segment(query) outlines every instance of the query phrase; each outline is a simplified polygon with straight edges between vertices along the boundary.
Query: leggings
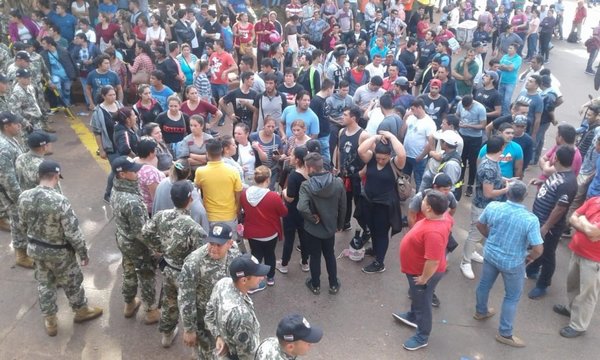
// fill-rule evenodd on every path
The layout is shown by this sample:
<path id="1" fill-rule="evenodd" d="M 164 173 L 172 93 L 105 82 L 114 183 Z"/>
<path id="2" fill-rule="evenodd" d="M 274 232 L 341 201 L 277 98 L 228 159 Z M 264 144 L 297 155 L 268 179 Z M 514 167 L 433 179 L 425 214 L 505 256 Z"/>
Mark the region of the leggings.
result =
<path id="1" fill-rule="evenodd" d="M 278 237 L 274 237 L 276 238 L 266 241 L 252 239 L 248 239 L 252 255 L 261 263 L 264 259 L 264 264 L 270 266 L 270 270 L 268 274 L 267 273 L 267 278 L 273 278 L 275 271 L 275 261 L 276 263 L 275 248 L 277 243 Z"/>
<path id="2" fill-rule="evenodd" d="M 464 145 L 462 155 L 462 163 L 463 165 L 461 175 L 461 180 L 464 180 L 467 164 L 469 168 L 468 186 L 473 186 L 475 182 L 478 155 L 482 145 L 482 137 L 472 137 L 463 135 Z"/>

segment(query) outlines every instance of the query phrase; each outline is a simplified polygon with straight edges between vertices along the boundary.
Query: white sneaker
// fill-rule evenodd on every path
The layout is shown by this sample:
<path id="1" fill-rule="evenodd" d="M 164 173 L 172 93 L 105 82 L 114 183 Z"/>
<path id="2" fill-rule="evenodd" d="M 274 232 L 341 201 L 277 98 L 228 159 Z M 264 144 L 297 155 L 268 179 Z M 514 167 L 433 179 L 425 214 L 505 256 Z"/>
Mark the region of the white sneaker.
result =
<path id="1" fill-rule="evenodd" d="M 301 264 L 301 270 L 304 272 L 309 272 L 310 270 L 309 264 L 302 264 L 301 262 L 300 266 Z"/>
<path id="2" fill-rule="evenodd" d="M 161 343 L 164 348 L 169 348 L 172 344 L 178 332 L 178 327 L 176 326 L 174 330 L 169 333 L 163 333 L 162 336 Z"/>
<path id="3" fill-rule="evenodd" d="M 461 263 L 460 266 L 461 271 L 464 276 L 469 279 L 474 279 L 475 277 L 474 273 L 473 273 L 471 264 L 469 263 Z"/>
<path id="4" fill-rule="evenodd" d="M 283 266 L 282 264 L 282 260 L 277 260 L 276 263 L 276 268 L 279 272 L 283 274 L 287 274 L 288 272 L 288 266 Z"/>
<path id="5" fill-rule="evenodd" d="M 476 262 L 479 263 L 483 263 L 485 258 L 476 251 L 474 251 L 471 256 L 471 260 Z"/>

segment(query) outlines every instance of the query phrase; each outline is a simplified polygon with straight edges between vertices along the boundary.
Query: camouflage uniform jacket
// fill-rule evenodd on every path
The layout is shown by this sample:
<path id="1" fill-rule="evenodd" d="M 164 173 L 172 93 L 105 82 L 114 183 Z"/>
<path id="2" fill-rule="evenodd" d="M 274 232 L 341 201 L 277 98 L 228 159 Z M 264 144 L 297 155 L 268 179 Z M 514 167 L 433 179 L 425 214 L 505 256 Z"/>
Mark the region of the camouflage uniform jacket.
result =
<path id="1" fill-rule="evenodd" d="M 68 251 L 74 250 L 82 260 L 88 259 L 86 244 L 76 216 L 68 199 L 63 195 L 51 188 L 40 185 L 32 189 L 24 191 L 19 198 L 18 206 L 19 216 L 19 226 L 23 234 L 26 234 L 28 238 L 52 245 L 70 245 L 72 249 L 56 249 L 29 242 L 27 252 L 34 260 L 54 261 L 63 259 Z"/>
<path id="2" fill-rule="evenodd" d="M 293 360 L 297 358 L 286 354 L 281 348 L 279 341 L 277 337 L 271 337 L 266 339 L 260 344 L 255 356 L 255 360 Z"/>
<path id="3" fill-rule="evenodd" d="M 140 250 L 146 251 L 147 247 L 143 242 L 142 228 L 148 219 L 148 213 L 142 198 L 137 181 L 133 181 L 115 178 L 111 200 L 116 226 L 116 237 L 121 251 L 125 251 L 131 254 L 139 253 Z"/>
<path id="4" fill-rule="evenodd" d="M 5 94 L 0 95 L 0 112 L 6 111 L 10 111 L 12 108 L 9 101 L 10 94 L 8 92 Z"/>
<path id="5" fill-rule="evenodd" d="M 207 237 L 207 234 L 202 227 L 191 218 L 188 210 L 182 209 L 168 209 L 156 213 L 144 226 L 142 230 L 145 242 L 148 247 L 156 252 L 161 253 L 168 264 L 176 268 L 181 269 L 185 259 L 190 253 L 200 247 L 203 239 Z"/>
<path id="6" fill-rule="evenodd" d="M 6 206 L 17 203 L 21 191 L 19 183 L 17 179 L 15 168 L 15 163 L 18 156 L 23 153 L 23 149 L 15 138 L 8 137 L 0 132 L 0 201 Z"/>
<path id="7" fill-rule="evenodd" d="M 8 48 L 5 44 L 0 44 L 0 71 L 4 72 L 9 63 L 12 58 L 10 54 L 10 50 Z M 6 29 L 3 26 L 2 29 Z"/>
<path id="8" fill-rule="evenodd" d="M 39 184 L 38 175 L 38 169 L 39 165 L 43 162 L 44 158 L 42 155 L 39 155 L 31 151 L 26 152 L 26 153 L 19 155 L 16 161 L 15 165 L 17 178 L 20 185 L 21 191 L 23 191 L 35 188 Z"/>
<path id="9" fill-rule="evenodd" d="M 36 87 L 43 88 L 42 79 L 48 82 L 50 78 L 49 71 L 41 55 L 35 51 L 30 53 L 29 53 L 31 61 L 30 64 L 30 69 L 32 73 L 32 82 Z M 39 79 L 39 81 L 33 82 L 33 80 L 36 80 Z"/>
<path id="10" fill-rule="evenodd" d="M 245 295 L 236 288 L 231 277 L 226 277 L 218 281 L 214 287 L 206 309 L 206 313 L 205 320 L 207 327 L 215 338 L 220 336 L 227 345 L 229 350 L 229 355 L 237 355 L 240 360 L 253 360 L 257 348 L 260 342 L 260 325 L 254 311 L 253 302 L 247 294 Z"/>
<path id="11" fill-rule="evenodd" d="M 187 332 L 197 332 L 204 329 L 204 317 L 206 310 L 206 305 L 210 297 L 214 285 L 221 279 L 229 276 L 228 271 L 229 265 L 236 257 L 240 256 L 240 252 L 235 242 L 223 259 L 215 260 L 210 257 L 208 253 L 208 244 L 204 245 L 193 252 L 186 258 L 179 276 L 178 281 L 179 290 L 178 297 L 178 303 L 184 328 Z"/>
<path id="12" fill-rule="evenodd" d="M 9 100 L 14 113 L 15 113 L 30 121 L 33 119 L 41 119 L 43 115 L 40 107 L 38 101 L 34 87 L 31 84 L 24 88 L 20 84 L 15 84 Z"/>

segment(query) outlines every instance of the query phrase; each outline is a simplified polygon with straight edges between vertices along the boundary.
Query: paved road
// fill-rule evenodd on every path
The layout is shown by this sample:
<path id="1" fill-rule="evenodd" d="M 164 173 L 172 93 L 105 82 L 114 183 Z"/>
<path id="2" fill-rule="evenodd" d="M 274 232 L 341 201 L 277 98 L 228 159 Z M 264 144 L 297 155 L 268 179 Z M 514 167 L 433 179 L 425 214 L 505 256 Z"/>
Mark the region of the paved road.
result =
<path id="1" fill-rule="evenodd" d="M 498 325 L 498 316 L 481 323 L 472 319 L 477 281 L 467 280 L 459 273 L 460 251 L 452 255 L 449 262 L 450 271 L 441 282 L 437 291 L 442 303 L 440 308 L 434 310 L 434 327 L 428 348 L 412 354 L 402 349 L 402 342 L 412 335 L 412 330 L 394 322 L 390 313 L 409 307 L 406 279 L 400 274 L 397 253 L 401 235 L 392 239 L 386 262 L 387 272 L 368 276 L 359 270 L 368 261 L 358 264 L 346 259 L 339 260 L 338 267 L 342 286 L 339 294 L 314 296 L 307 291 L 303 283 L 306 275 L 300 271 L 298 253 L 294 252 L 289 275 L 276 275 L 276 286 L 253 296 L 258 317 L 262 325 L 261 337 L 271 336 L 280 317 L 291 311 L 303 313 L 313 322 L 323 325 L 326 334 L 321 343 L 314 347 L 308 359 L 462 359 L 553 359 L 596 358 L 600 336 L 599 315 L 594 319 L 586 336 L 572 340 L 561 338 L 557 332 L 567 321 L 552 312 L 552 305 L 566 301 L 565 282 L 569 252 L 564 243 L 559 246 L 557 272 L 547 297 L 539 301 L 522 298 L 515 326 L 515 333 L 529 344 L 525 349 L 511 349 L 494 341 Z M 187 358 L 191 352 L 183 346 L 179 336 L 171 349 L 165 350 L 160 345 L 160 336 L 155 326 L 144 326 L 139 313 L 137 319 L 125 319 L 122 315 L 123 305 L 120 290 L 120 256 L 114 240 L 114 225 L 110 221 L 111 214 L 102 201 L 101 197 L 106 177 L 105 169 L 91 153 L 95 148 L 84 125 L 88 119 L 81 118 L 82 123 L 72 122 L 61 116 L 55 116 L 59 137 L 53 157 L 64 165 L 63 188 L 77 212 L 88 243 L 91 263 L 84 271 L 86 292 L 91 303 L 103 307 L 106 311 L 100 319 L 80 325 L 72 323 L 70 310 L 63 294 L 59 295 L 59 335 L 52 339 L 45 335 L 37 301 L 36 285 L 31 271 L 15 267 L 8 233 L 0 234 L 0 359 L 122 359 L 160 359 L 164 357 Z M 549 66 L 561 81 L 566 103 L 558 109 L 558 120 L 579 125 L 578 107 L 593 91 L 592 78 L 583 72 L 587 55 L 583 46 L 557 42 Z M 461 246 L 465 238 L 469 215 L 469 198 L 463 198 L 456 216 L 455 235 Z M 490 305 L 498 309 L 503 295 L 500 280 L 490 296 Z M 336 249 L 338 253 L 347 246 L 351 233 L 338 234 Z M 595 23 L 600 15 L 599 11 L 593 9 L 589 23 Z M 553 127 L 547 134 L 547 145 L 553 142 L 555 132 Z M 537 171 L 529 170 L 526 174 L 527 180 L 535 175 Z M 475 264 L 474 268 L 478 280 L 481 265 Z M 532 288 L 533 282 L 527 281 L 525 292 Z"/>

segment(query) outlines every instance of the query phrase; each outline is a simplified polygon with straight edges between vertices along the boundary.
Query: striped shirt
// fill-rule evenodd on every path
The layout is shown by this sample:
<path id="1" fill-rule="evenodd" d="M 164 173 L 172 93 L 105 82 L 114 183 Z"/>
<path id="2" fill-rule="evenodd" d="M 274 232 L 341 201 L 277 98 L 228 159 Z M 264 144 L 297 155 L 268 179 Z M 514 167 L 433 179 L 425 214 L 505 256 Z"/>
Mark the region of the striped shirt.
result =
<path id="1" fill-rule="evenodd" d="M 199 97 L 203 100 L 210 102 L 212 101 L 212 92 L 211 85 L 206 73 L 201 73 L 195 78 L 193 86 L 197 89 L 199 93 Z"/>
<path id="2" fill-rule="evenodd" d="M 540 225 L 537 217 L 522 204 L 516 203 L 510 201 L 504 202 L 493 201 L 486 206 L 478 221 L 488 226 L 489 230 L 489 235 L 486 241 L 484 249 L 484 255 L 485 259 L 498 268 L 504 270 L 510 270 L 520 265 L 524 264 L 527 254 L 527 247 L 543 244 L 540 231 Z"/>

